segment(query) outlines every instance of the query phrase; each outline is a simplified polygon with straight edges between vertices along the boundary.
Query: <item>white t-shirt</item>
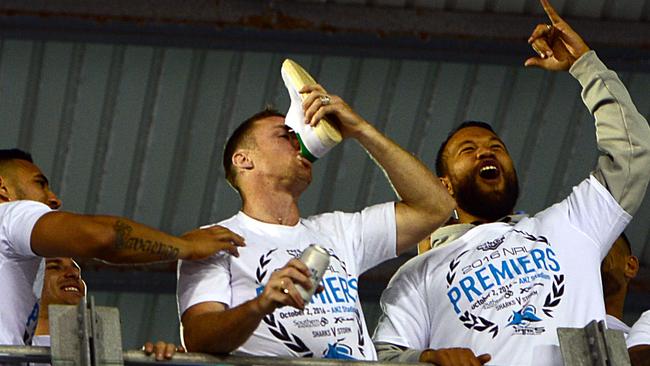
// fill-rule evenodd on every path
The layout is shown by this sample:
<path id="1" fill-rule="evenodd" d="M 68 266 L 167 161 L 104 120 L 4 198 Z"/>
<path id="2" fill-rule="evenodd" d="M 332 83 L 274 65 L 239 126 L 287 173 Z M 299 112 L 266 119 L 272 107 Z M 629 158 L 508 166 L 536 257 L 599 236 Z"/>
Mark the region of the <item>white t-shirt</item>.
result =
<path id="1" fill-rule="evenodd" d="M 640 345 L 650 345 L 650 311 L 645 311 L 641 316 L 633 325 L 630 330 L 629 334 L 626 341 L 628 348 Z"/>
<path id="2" fill-rule="evenodd" d="M 51 347 L 51 340 L 50 335 L 34 335 L 32 339 L 32 346 L 49 347 Z M 27 365 L 32 366 L 49 366 L 52 364 L 46 363 L 30 363 Z"/>
<path id="3" fill-rule="evenodd" d="M 51 345 L 51 340 L 50 335 L 34 335 L 32 341 L 32 346 L 50 347 Z"/>
<path id="4" fill-rule="evenodd" d="M 608 329 L 615 330 L 623 332 L 625 338 L 627 338 L 631 328 L 626 324 L 622 321 L 612 315 L 606 314 L 605 322 Z"/>
<path id="5" fill-rule="evenodd" d="M 183 261 L 179 266 L 178 297 L 180 315 L 193 305 L 203 302 L 220 302 L 232 308 L 256 297 L 263 289 L 273 271 L 282 267 L 291 259 L 299 257 L 302 251 L 313 243 L 320 245 L 331 254 L 330 265 L 323 278 L 324 291 L 314 296 L 311 303 L 302 311 L 286 306 L 265 317 L 253 334 L 236 352 L 265 356 L 346 358 L 376 360 L 376 351 L 367 330 L 358 295 L 358 278 L 360 274 L 383 261 L 396 256 L 396 229 L 394 203 L 387 203 L 367 208 L 357 213 L 333 212 L 301 219 L 297 225 L 291 227 L 260 222 L 241 212 L 229 219 L 218 223 L 246 238 L 246 247 L 239 248 L 240 258 L 224 254 L 218 254 L 206 260 L 190 262 Z"/>
<path id="6" fill-rule="evenodd" d="M 33 335 L 38 314 L 33 311 L 40 295 L 40 288 L 33 287 L 43 259 L 32 252 L 30 243 L 32 230 L 37 220 L 52 209 L 42 203 L 31 201 L 17 201 L 0 204 L 0 294 L 0 344 L 11 345 L 21 345 Z"/>
<path id="7" fill-rule="evenodd" d="M 503 223 L 483 224 L 472 229 L 458 239 L 410 260 L 394 276 L 380 299 L 383 313 L 374 337 L 375 341 L 386 342 L 413 349 L 467 347 L 477 354 L 488 353 L 492 355 L 491 365 L 562 365 L 556 332 L 556 327 L 583 327 L 592 319 L 604 320 L 605 314 L 600 276 L 600 264 L 614 241 L 631 218 L 595 178 L 590 177 L 574 188 L 569 197 L 532 217 L 524 219 L 514 225 Z"/>

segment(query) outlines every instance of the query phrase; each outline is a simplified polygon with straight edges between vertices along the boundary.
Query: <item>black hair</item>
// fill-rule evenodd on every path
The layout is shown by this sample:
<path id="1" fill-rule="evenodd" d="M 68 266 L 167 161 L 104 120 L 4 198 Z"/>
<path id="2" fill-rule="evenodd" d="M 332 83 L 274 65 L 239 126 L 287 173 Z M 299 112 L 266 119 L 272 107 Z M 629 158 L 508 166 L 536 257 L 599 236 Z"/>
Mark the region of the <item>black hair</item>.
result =
<path id="1" fill-rule="evenodd" d="M 436 174 L 440 177 L 446 175 L 447 171 L 447 168 L 443 157 L 445 149 L 449 141 L 456 133 L 462 129 L 470 127 L 476 127 L 483 128 L 490 131 L 495 134 L 496 133 L 490 124 L 480 121 L 469 120 L 463 122 L 455 128 L 449 132 L 446 139 L 442 143 L 439 148 L 437 153 L 435 165 Z"/>
<path id="2" fill-rule="evenodd" d="M 226 178 L 230 185 L 237 189 L 235 182 L 236 172 L 232 165 L 232 157 L 236 150 L 242 146 L 248 138 L 253 126 L 256 121 L 275 116 L 280 117 L 284 117 L 286 116 L 270 106 L 265 108 L 265 109 L 251 116 L 244 121 L 235 129 L 226 142 L 223 154 L 223 166 Z"/>
<path id="3" fill-rule="evenodd" d="M 627 255 L 632 255 L 632 251 L 631 244 L 628 237 L 627 236 L 624 232 L 622 232 L 619 237 L 619 238 L 623 240 L 627 253 Z"/>
<path id="4" fill-rule="evenodd" d="M 11 160 L 24 160 L 33 163 L 33 160 L 31 154 L 25 151 L 21 150 L 17 148 L 10 149 L 0 149 L 0 163 L 2 163 Z"/>

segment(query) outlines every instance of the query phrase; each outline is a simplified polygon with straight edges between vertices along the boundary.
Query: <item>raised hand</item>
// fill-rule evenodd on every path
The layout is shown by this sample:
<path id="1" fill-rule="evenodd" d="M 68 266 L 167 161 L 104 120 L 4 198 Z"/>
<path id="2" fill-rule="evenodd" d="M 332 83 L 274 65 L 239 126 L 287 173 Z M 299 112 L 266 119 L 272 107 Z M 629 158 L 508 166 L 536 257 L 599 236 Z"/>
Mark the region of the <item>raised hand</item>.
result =
<path id="1" fill-rule="evenodd" d="M 272 312 L 277 308 L 288 305 L 300 309 L 304 309 L 305 304 L 300 294 L 296 288 L 296 284 L 300 284 L 305 289 L 309 290 L 312 286 L 310 279 L 310 271 L 299 259 L 292 259 L 283 267 L 273 272 L 265 286 L 263 291 L 257 299 L 259 306 L 264 314 L 268 314 Z"/>
<path id="2" fill-rule="evenodd" d="M 224 227 L 216 225 L 206 228 L 193 230 L 184 234 L 180 237 L 190 243 L 191 252 L 185 259 L 193 260 L 206 258 L 220 251 L 225 251 L 236 257 L 240 256 L 237 247 L 245 246 L 245 242 L 244 238 Z"/>
<path id="3" fill-rule="evenodd" d="M 420 362 L 430 363 L 434 365 L 443 366 L 480 366 L 490 361 L 491 357 L 489 354 L 484 354 L 477 356 L 474 355 L 473 351 L 467 348 L 448 348 L 446 349 L 441 349 L 435 350 L 429 349 L 422 352 L 419 359 Z"/>
<path id="4" fill-rule="evenodd" d="M 326 115 L 336 123 L 344 138 L 355 137 L 359 135 L 365 126 L 370 124 L 361 117 L 342 99 L 338 96 L 328 94 L 324 88 L 318 84 L 304 86 L 299 92 L 308 95 L 303 101 L 302 105 L 305 112 L 305 123 L 314 126 Z"/>
<path id="5" fill-rule="evenodd" d="M 539 56 L 529 58 L 525 62 L 525 66 L 534 66 L 553 71 L 568 70 L 579 57 L 590 50 L 582 38 L 571 28 L 567 22 L 562 19 L 551 5 L 548 0 L 540 0 L 541 3 L 551 23 L 552 24 L 538 24 L 527 41 Z"/>

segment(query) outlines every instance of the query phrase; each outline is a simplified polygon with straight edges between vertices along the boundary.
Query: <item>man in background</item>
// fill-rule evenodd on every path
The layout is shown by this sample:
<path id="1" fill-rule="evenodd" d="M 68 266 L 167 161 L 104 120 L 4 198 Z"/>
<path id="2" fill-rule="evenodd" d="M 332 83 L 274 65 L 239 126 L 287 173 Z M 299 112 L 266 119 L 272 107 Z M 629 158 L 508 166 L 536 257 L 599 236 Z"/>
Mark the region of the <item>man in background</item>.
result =
<path id="1" fill-rule="evenodd" d="M 616 240 L 601 265 L 601 271 L 605 306 L 607 315 L 606 320 L 608 328 L 621 331 L 627 336 L 630 330 L 629 326 L 623 322 L 623 311 L 630 281 L 635 278 L 639 268 L 639 262 L 637 257 L 632 254 L 630 242 L 623 232 Z"/>
<path id="2" fill-rule="evenodd" d="M 49 305 L 78 305 L 82 298 L 86 296 L 86 285 L 81 276 L 81 269 L 77 263 L 71 258 L 46 258 L 42 292 L 40 301 L 35 307 L 35 312 L 39 312 L 35 334 L 32 340 L 32 346 L 45 346 L 50 347 L 51 343 L 50 339 L 49 318 Z M 155 343 L 146 342 L 142 349 L 147 355 L 154 354 L 157 361 L 171 360 L 175 352 L 185 352 L 182 346 L 178 347 L 174 344 L 160 341 Z"/>
<path id="3" fill-rule="evenodd" d="M 620 331 L 624 334 L 630 358 L 633 366 L 646 365 L 650 364 L 650 311 L 644 312 L 631 328 L 623 322 L 623 310 L 630 282 L 635 278 L 639 269 L 639 259 L 632 254 L 631 245 L 626 235 L 622 233 L 614 243 L 610 251 L 601 264 L 601 269 L 606 315 L 607 328 Z"/>
<path id="4" fill-rule="evenodd" d="M 61 206 L 61 202 L 51 190 L 47 178 L 34 163 L 29 153 L 16 149 L 0 150 L 0 279 L 0 331 L 0 344 L 11 345 L 29 344 L 34 331 L 32 322 L 27 322 L 41 291 L 40 284 L 35 282 L 43 257 L 60 257 L 97 258 L 116 263 L 141 263 L 165 261 L 202 259 L 222 250 L 237 255 L 237 247 L 244 244 L 243 239 L 222 227 L 191 231 L 179 237 L 172 236 L 125 218 L 110 216 L 84 215 L 56 210 Z"/>

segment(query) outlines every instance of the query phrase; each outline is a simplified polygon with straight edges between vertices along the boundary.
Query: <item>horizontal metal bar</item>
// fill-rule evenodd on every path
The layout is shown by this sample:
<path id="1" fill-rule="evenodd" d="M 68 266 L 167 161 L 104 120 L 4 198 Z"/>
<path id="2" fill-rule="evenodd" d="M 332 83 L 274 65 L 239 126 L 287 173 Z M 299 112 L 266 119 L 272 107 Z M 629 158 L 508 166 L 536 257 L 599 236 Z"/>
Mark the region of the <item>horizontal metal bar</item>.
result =
<path id="1" fill-rule="evenodd" d="M 51 359 L 49 347 L 25 346 L 16 346 L 0 345 L 0 364 L 5 363 L 33 362 L 44 363 L 50 363 Z"/>
<path id="2" fill-rule="evenodd" d="M 419 365 L 425 365 L 421 363 L 390 363 L 367 361 L 353 361 L 343 360 L 321 359 L 294 358 L 237 356 L 233 355 L 227 356 L 215 356 L 199 353 L 177 353 L 172 360 L 164 362 L 166 366 L 199 365 L 213 364 L 226 365 L 238 365 L 247 366 L 258 365 L 281 366 L 364 366 Z M 125 366 L 132 365 L 140 365 L 153 364 L 156 362 L 153 356 L 146 356 L 141 350 L 130 350 L 124 352 L 124 362 Z"/>
<path id="3" fill-rule="evenodd" d="M 112 0 L 109 7 L 105 1 L 96 0 L 80 2 L 45 2 L 34 0 L 18 0 L 0 3 L 0 36 L 7 38 L 48 39 L 119 43 L 146 44 L 177 47 L 237 49 L 276 52 L 288 52 L 425 59 L 520 65 L 531 51 L 525 41 L 535 24 L 547 21 L 539 15 L 444 11 L 438 10 L 312 2 L 241 0 L 201 1 L 187 2 L 185 7 L 179 7 L 177 0 L 162 0 L 148 3 L 125 0 Z M 583 18 L 567 19 L 609 65 L 619 70 L 650 71 L 650 28 L 646 22 L 602 20 Z"/>
<path id="4" fill-rule="evenodd" d="M 417 365 L 421 363 L 390 363 L 363 361 L 350 361 L 322 359 L 285 358 L 275 357 L 229 356 L 216 356 L 200 353 L 177 353 L 172 360 L 164 362 L 168 366 L 197 365 L 211 365 L 216 363 L 222 365 L 237 365 L 250 366 L 254 365 L 287 366 L 364 366 Z M 49 347 L 13 346 L 0 346 L 0 363 L 36 362 L 48 364 L 51 360 Z M 141 350 L 129 350 L 123 352 L 124 365 L 144 365 L 157 363 L 152 355 L 147 357 Z"/>
<path id="5" fill-rule="evenodd" d="M 115 22 L 137 23 L 141 27 L 153 24 L 180 24 L 186 26 L 236 27 L 254 29 L 293 30 L 315 30 L 327 33 L 370 33 L 381 37 L 397 35 L 405 35 L 422 38 L 434 36 L 446 36 L 466 38 L 525 40 L 535 24 L 548 21 L 543 15 L 482 12 L 463 12 L 411 7 L 364 6 L 331 2 L 302 2 L 283 0 L 268 1 L 248 0 L 186 1 L 182 7 L 176 0 L 160 0 L 153 2 L 136 2 L 129 0 L 112 0 L 109 4 L 101 0 L 90 0 L 82 2 L 46 2 L 35 0 L 5 0 L 0 6 L 0 14 L 7 16 L 27 15 L 40 17 L 44 20 L 55 18 L 83 19 L 107 26 Z M 650 47 L 648 24 L 640 21 L 573 18 L 570 23 L 585 34 L 592 42 L 633 47 Z"/>

